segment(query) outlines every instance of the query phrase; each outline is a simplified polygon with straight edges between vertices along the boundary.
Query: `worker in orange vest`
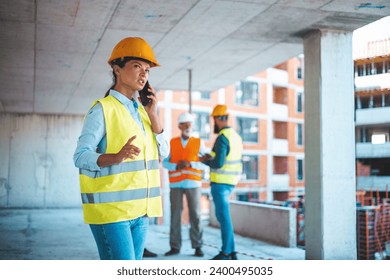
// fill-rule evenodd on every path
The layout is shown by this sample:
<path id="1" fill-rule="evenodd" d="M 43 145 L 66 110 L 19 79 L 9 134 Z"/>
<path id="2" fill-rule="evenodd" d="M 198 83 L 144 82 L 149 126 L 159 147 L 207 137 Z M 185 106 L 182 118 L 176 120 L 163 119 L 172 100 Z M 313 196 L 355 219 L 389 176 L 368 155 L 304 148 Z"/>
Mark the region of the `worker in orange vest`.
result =
<path id="1" fill-rule="evenodd" d="M 167 256 L 175 255 L 180 253 L 182 243 L 181 232 L 181 215 L 183 207 L 183 194 L 185 194 L 187 199 L 189 211 L 190 225 L 190 236 L 192 248 L 196 249 L 194 256 L 203 257 L 204 254 L 201 248 L 203 241 L 202 239 L 203 231 L 201 223 L 201 209 L 200 205 L 201 191 L 202 170 L 206 167 L 199 160 L 199 155 L 206 154 L 206 148 L 201 138 L 191 137 L 193 117 L 190 113 L 182 113 L 178 119 L 178 126 L 181 131 L 181 136 L 171 139 L 170 144 L 170 155 L 163 160 L 163 167 L 169 170 L 170 192 L 171 213 L 170 220 L 170 245 L 171 249 L 164 254 Z"/>

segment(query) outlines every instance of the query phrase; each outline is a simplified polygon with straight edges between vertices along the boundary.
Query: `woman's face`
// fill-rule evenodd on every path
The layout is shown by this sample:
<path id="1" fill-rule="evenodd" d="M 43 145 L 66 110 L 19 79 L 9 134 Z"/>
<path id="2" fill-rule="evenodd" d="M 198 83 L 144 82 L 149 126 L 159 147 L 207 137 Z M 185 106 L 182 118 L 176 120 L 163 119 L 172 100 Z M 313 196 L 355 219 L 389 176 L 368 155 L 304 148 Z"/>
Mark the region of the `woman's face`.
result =
<path id="1" fill-rule="evenodd" d="M 150 66 L 146 61 L 138 60 L 134 59 L 127 62 L 123 68 L 117 67 L 116 71 L 117 77 L 117 83 L 120 83 L 121 85 L 134 91 L 138 91 L 142 89 L 145 85 L 146 81 L 147 81 L 149 76 Z"/>

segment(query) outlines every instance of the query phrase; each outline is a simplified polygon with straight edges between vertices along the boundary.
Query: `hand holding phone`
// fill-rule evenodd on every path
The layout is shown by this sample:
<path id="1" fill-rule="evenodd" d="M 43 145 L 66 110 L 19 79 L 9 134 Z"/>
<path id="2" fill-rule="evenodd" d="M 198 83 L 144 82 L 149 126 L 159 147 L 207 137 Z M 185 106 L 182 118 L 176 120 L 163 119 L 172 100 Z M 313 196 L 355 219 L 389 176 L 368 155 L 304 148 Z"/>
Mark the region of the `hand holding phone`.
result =
<path id="1" fill-rule="evenodd" d="M 139 95 L 141 100 L 142 105 L 144 106 L 148 105 L 151 101 L 147 96 L 152 95 L 152 93 L 148 91 L 149 87 L 149 82 L 147 81 L 143 89 L 139 91 Z"/>

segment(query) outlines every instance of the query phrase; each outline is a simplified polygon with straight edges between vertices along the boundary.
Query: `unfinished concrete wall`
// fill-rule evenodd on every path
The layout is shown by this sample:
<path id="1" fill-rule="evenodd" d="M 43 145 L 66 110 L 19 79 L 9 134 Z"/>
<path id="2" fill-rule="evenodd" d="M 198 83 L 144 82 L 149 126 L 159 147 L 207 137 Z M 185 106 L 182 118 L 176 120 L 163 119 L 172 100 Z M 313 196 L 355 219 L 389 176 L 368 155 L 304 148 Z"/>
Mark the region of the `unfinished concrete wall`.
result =
<path id="1" fill-rule="evenodd" d="M 72 158 L 82 126 L 82 116 L 74 116 L 44 115 L 30 114 L 0 114 L 0 207 L 32 207 L 36 208 L 47 207 L 81 207 L 79 191 L 78 169 L 74 167 Z"/>
<path id="2" fill-rule="evenodd" d="M 248 237 L 260 240 L 287 247 L 296 247 L 297 243 L 296 234 L 296 209 L 292 208 L 261 204 L 235 201 L 230 201 L 230 207 L 231 215 L 235 233 Z M 210 207 L 210 226 L 220 227 L 215 215 L 215 207 L 213 202 L 211 200 Z"/>

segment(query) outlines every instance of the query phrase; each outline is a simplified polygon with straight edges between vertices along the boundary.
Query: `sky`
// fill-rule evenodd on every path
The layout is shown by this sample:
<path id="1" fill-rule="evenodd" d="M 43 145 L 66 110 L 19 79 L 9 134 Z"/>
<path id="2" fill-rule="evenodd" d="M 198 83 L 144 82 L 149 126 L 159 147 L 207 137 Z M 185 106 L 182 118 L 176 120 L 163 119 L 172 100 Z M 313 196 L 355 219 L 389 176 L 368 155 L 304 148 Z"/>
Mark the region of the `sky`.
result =
<path id="1" fill-rule="evenodd" d="M 367 42 L 372 41 L 388 39 L 390 45 L 390 15 L 379 20 L 357 29 L 353 33 L 353 57 L 356 58 L 358 54 L 360 49 L 365 46 Z M 388 49 L 390 48 L 389 45 Z"/>

